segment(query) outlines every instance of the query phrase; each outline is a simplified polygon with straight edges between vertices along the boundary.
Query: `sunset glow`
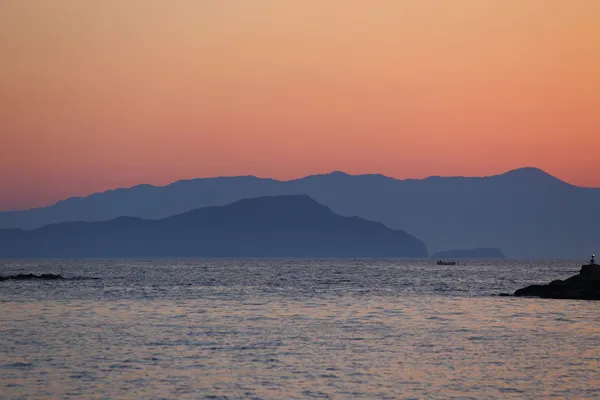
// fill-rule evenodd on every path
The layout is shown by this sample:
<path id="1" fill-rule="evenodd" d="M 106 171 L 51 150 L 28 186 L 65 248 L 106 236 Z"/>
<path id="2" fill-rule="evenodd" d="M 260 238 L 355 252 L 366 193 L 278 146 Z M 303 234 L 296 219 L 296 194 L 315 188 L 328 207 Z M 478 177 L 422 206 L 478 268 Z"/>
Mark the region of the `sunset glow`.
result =
<path id="1" fill-rule="evenodd" d="M 252 175 L 285 179 L 339 170 L 351 173 L 380 173 L 398 178 L 418 178 L 433 175 L 492 175 L 523 166 L 535 166 L 573 184 L 600 187 L 600 2 L 595 0 L 326 0 L 173 0 L 51 0 L 3 0 L 0 9 L 0 210 L 29 208 L 49 204 L 66 197 L 143 183 L 165 184 L 179 179 L 223 175 Z"/>

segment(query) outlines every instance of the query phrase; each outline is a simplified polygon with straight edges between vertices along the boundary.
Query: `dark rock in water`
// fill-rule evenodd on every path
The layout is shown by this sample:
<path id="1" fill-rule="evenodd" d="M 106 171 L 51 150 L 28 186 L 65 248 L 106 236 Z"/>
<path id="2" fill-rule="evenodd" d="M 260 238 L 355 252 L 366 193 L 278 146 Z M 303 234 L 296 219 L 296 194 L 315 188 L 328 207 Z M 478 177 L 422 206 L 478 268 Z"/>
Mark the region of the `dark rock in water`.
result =
<path id="1" fill-rule="evenodd" d="M 580 273 L 565 280 L 555 280 L 546 285 L 533 285 L 517 290 L 513 295 L 521 297 L 534 297 L 558 299 L 600 300 L 600 265 L 594 264 L 582 265 Z"/>
<path id="2" fill-rule="evenodd" d="M 31 273 L 29 274 L 20 274 L 8 276 L 0 276 L 0 281 L 11 280 L 61 280 L 65 279 L 61 275 L 57 274 L 46 274 L 36 275 Z"/>
<path id="3" fill-rule="evenodd" d="M 508 293 L 501 293 L 497 296 L 505 297 L 509 297 L 512 296 Z"/>
<path id="4" fill-rule="evenodd" d="M 596 264 L 590 264 L 586 265 L 583 265 L 581 270 L 580 273 L 581 276 L 587 279 L 594 280 L 600 280 L 600 265 Z"/>

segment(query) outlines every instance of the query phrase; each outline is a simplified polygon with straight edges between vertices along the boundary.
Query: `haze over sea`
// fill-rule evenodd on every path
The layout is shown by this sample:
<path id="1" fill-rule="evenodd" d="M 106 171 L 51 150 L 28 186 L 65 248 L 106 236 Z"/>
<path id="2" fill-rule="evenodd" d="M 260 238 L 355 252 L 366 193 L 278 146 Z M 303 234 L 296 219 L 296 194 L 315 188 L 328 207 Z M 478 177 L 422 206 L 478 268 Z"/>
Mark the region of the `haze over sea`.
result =
<path id="1" fill-rule="evenodd" d="M 235 398 L 587 398 L 600 397 L 600 310 L 595 302 L 495 297 L 499 292 L 509 292 L 532 283 L 542 283 L 576 274 L 581 263 L 570 261 L 470 261 L 458 266 L 438 266 L 428 260 L 337 259 L 267 260 L 70 260 L 0 261 L 0 274 L 57 272 L 66 277 L 96 277 L 100 280 L 30 281 L 0 281 L 0 395 L 3 399 L 148 398 L 164 399 Z"/>

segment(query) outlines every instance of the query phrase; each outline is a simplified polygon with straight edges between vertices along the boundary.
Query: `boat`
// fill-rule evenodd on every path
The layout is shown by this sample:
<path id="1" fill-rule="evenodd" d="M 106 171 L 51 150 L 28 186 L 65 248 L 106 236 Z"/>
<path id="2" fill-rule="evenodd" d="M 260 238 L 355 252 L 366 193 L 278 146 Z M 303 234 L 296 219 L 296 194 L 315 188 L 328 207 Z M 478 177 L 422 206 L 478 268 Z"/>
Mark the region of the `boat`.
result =
<path id="1" fill-rule="evenodd" d="M 457 263 L 456 261 L 440 260 L 438 262 L 437 260 L 437 265 L 456 265 Z"/>

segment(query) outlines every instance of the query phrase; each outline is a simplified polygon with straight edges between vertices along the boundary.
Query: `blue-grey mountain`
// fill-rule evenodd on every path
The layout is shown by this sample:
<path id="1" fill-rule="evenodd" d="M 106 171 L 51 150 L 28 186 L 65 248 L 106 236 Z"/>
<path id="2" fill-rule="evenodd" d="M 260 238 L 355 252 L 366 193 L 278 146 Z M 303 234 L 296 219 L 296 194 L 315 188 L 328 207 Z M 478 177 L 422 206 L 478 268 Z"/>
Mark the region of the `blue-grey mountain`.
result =
<path id="1" fill-rule="evenodd" d="M 588 253 L 600 252 L 600 189 L 576 187 L 557 179 L 538 169 L 524 168 L 496 176 L 471 178 L 457 177 L 432 177 L 420 180 L 398 180 L 380 175 L 364 175 L 354 176 L 339 172 L 288 181 L 280 181 L 249 176 L 197 179 L 180 181 L 161 187 L 146 185 L 94 194 L 85 198 L 71 198 L 51 206 L 32 210 L 0 213 L 0 228 L 36 228 L 46 224 L 67 221 L 95 221 L 108 220 L 121 216 L 129 216 L 154 219 L 163 218 L 201 207 L 223 205 L 245 198 L 286 194 L 306 194 L 340 215 L 355 216 L 383 223 L 394 229 L 403 229 L 425 241 L 430 250 L 488 247 L 499 247 L 510 258 L 576 258 L 587 257 Z"/>
<path id="2" fill-rule="evenodd" d="M 49 225 L 32 230 L 13 229 L 0 231 L 0 257 L 24 258 L 67 257 L 427 257 L 427 249 L 423 242 L 403 231 L 393 230 L 380 223 L 368 221 L 357 217 L 343 217 L 304 195 L 266 197 L 241 200 L 229 205 L 202 208 L 159 220 L 124 217 L 102 222 L 68 222 Z"/>

